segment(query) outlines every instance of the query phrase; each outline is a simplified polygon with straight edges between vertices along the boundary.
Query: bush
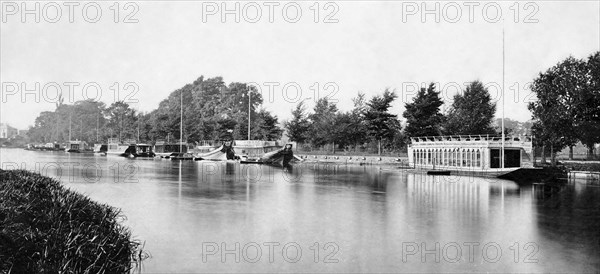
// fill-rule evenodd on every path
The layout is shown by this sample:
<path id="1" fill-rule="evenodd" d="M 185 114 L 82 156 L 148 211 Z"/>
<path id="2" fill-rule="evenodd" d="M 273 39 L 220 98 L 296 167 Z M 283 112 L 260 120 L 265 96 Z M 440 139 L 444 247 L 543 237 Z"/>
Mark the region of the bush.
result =
<path id="1" fill-rule="evenodd" d="M 110 206 L 96 203 L 85 196 L 66 189 L 56 180 L 23 170 L 7 171 L 0 169 L 0 273 L 124 273 L 139 265 L 146 256 L 140 246 L 140 242 L 131 239 L 131 232 L 119 223 L 124 219 L 119 210 Z"/>

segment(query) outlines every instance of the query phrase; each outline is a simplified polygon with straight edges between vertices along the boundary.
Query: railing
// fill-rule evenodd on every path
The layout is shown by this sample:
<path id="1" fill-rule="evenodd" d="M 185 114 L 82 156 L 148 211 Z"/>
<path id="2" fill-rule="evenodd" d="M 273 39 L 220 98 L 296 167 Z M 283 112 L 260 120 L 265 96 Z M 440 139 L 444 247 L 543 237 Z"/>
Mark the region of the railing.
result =
<path id="1" fill-rule="evenodd" d="M 272 141 L 252 140 L 235 140 L 235 146 L 246 147 L 265 147 L 280 146 L 281 141 Z"/>
<path id="2" fill-rule="evenodd" d="M 215 146 L 215 141 L 211 140 L 201 140 L 197 142 L 197 146 L 203 147 L 206 146 Z"/>
<path id="3" fill-rule="evenodd" d="M 491 135 L 451 135 L 449 136 L 432 136 L 414 137 L 410 137 L 411 143 L 430 142 L 435 142 L 470 141 L 493 141 L 502 142 L 502 136 Z M 524 136 L 505 136 L 505 141 L 517 141 L 530 142 L 532 141 L 531 136 L 526 135 Z"/>
<path id="4" fill-rule="evenodd" d="M 182 144 L 186 145 L 187 143 L 187 141 L 180 142 L 179 140 L 175 140 L 170 142 L 167 142 L 163 139 L 157 139 L 155 143 L 155 145 L 159 145 L 172 144 Z"/>

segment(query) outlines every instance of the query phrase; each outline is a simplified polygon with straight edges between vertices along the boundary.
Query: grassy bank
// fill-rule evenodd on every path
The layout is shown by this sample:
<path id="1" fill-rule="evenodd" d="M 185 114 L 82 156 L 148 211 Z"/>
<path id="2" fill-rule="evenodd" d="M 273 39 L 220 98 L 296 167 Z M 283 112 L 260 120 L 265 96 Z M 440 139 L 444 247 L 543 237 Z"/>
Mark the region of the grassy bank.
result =
<path id="1" fill-rule="evenodd" d="M 120 210 L 109 206 L 96 203 L 85 196 L 66 189 L 56 180 L 26 171 L 6 171 L 0 169 L 0 273 L 125 273 L 139 264 L 145 255 L 141 250 L 140 242 L 132 239 L 130 231 L 119 223 L 125 218 L 120 214 Z"/>

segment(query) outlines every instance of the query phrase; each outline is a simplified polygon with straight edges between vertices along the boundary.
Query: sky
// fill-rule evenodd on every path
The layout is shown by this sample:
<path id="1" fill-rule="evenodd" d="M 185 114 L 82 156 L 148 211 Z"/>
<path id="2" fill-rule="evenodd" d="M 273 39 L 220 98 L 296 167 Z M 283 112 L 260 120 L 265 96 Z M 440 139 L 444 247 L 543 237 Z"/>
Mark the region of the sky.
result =
<path id="1" fill-rule="evenodd" d="M 170 1 L 118 2 L 36 2 L 8 2 L 2 2 L 0 30 L 0 81 L 2 85 L 2 99 L 0 105 L 0 121 L 20 129 L 31 127 L 40 112 L 54 110 L 57 92 L 61 91 L 67 103 L 91 97 L 109 104 L 123 99 L 139 111 L 151 111 L 173 91 L 202 76 L 206 78 L 222 76 L 226 82 L 253 82 L 263 93 L 264 107 L 282 120 L 289 119 L 297 102 L 303 100 L 312 108 L 316 99 L 326 97 L 336 102 L 340 110 L 351 110 L 353 98 L 361 91 L 369 98 L 389 88 L 399 95 L 391 110 L 401 118 L 405 103 L 410 102 L 417 88 L 430 82 L 436 83 L 445 102 L 444 110 L 451 104 L 453 95 L 461 91 L 469 81 L 480 80 L 488 87 L 497 106 L 496 117 L 502 117 L 503 31 L 505 52 L 504 117 L 525 122 L 531 118 L 526 102 L 536 99 L 526 87 L 537 75 L 569 56 L 585 58 L 600 49 L 600 1 L 487 2 L 383 1 L 224 2 Z"/>

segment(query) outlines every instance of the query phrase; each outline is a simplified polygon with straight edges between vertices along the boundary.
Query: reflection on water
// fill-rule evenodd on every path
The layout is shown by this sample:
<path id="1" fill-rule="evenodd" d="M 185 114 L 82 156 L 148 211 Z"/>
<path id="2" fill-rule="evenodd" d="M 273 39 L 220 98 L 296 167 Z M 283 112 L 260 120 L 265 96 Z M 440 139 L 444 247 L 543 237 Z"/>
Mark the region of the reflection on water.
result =
<path id="1" fill-rule="evenodd" d="M 220 162 L 177 162 L 165 160 L 135 160 L 112 157 L 2 149 L 0 156 L 3 168 L 23 167 L 59 178 L 68 187 L 90 196 L 95 200 L 122 208 L 135 236 L 146 241 L 146 249 L 153 257 L 144 263 L 145 272 L 472 272 L 591 272 L 600 270 L 598 225 L 600 221 L 600 190 L 596 187 L 572 183 L 557 191 L 543 192 L 530 186 L 520 186 L 510 181 L 448 176 L 430 176 L 408 173 L 390 168 L 304 164 L 288 169 Z"/>

